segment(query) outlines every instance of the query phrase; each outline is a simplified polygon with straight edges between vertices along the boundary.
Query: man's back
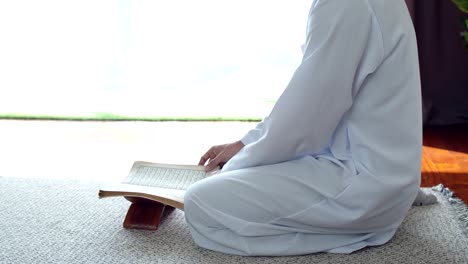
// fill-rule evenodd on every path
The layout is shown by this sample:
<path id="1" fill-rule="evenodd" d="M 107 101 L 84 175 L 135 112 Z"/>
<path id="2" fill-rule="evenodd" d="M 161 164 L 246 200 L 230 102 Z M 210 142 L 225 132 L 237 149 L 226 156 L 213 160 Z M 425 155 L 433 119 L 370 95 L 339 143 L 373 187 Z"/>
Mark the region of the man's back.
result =
<path id="1" fill-rule="evenodd" d="M 422 143 L 422 122 L 419 68 L 415 32 L 405 2 L 401 0 L 392 1 L 382 0 L 357 0 L 352 3 L 366 5 L 371 16 L 369 31 L 364 52 L 355 73 L 352 90 L 352 105 L 344 115 L 334 134 L 330 147 L 330 155 L 355 175 L 354 181 L 336 202 L 336 210 L 353 207 L 354 211 L 348 215 L 348 223 L 343 225 L 355 230 L 364 230 L 369 227 L 380 228 L 397 227 L 401 222 L 416 194 L 420 184 L 420 174 Z M 380 193 L 369 199 L 369 195 L 375 192 Z M 360 219 L 360 223 L 356 224 L 353 219 Z M 321 0 L 325 1 L 345 1 L 343 0 Z M 389 208 L 399 208 L 394 210 Z"/>
<path id="2" fill-rule="evenodd" d="M 401 184 L 400 179 L 409 183 L 420 179 L 420 171 L 422 136 L 422 121 L 421 90 L 417 52 L 416 39 L 412 23 L 405 4 L 403 0 L 363 0 L 369 2 L 375 17 L 374 23 L 381 35 L 382 43 L 376 54 L 383 54 L 376 65 L 372 64 L 379 55 L 374 56 L 372 47 L 368 51 L 368 55 L 363 57 L 353 90 L 355 92 L 353 105 L 350 111 L 347 125 L 351 151 L 356 158 L 355 162 L 358 170 L 365 170 L 379 177 L 391 177 L 396 184 Z M 370 74 L 366 75 L 366 71 L 373 68 L 366 68 L 366 63 L 370 61 L 368 65 L 377 68 Z"/>

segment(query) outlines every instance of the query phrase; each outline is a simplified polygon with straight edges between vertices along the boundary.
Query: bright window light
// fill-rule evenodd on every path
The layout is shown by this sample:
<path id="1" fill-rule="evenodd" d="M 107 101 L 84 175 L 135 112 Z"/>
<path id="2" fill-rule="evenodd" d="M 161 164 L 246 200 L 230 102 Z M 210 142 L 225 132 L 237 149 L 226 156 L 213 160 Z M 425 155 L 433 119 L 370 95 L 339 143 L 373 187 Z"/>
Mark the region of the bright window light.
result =
<path id="1" fill-rule="evenodd" d="M 266 114 L 289 81 L 301 58 L 300 47 L 304 41 L 307 15 L 311 0 L 280 1 L 270 0 L 181 0 L 175 1 L 141 0 L 137 1 L 113 0 L 82 0 L 78 1 L 50 0 L 14 1 L 0 1 L 0 114 L 19 113 L 61 115 L 90 115 L 101 112 L 135 116 L 221 116 L 258 117 Z"/>

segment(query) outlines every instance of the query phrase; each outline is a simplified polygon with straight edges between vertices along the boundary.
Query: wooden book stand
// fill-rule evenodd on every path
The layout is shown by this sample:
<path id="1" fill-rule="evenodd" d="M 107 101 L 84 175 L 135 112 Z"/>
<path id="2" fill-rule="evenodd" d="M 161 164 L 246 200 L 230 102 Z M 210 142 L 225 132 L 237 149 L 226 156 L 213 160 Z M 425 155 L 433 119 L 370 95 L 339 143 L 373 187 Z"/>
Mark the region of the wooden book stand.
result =
<path id="1" fill-rule="evenodd" d="M 129 229 L 157 230 L 161 221 L 165 215 L 171 212 L 174 208 L 168 205 L 163 204 L 158 202 L 147 199 L 134 197 L 124 197 L 132 203 L 129 208 L 126 215 L 123 225 L 124 228 Z"/>

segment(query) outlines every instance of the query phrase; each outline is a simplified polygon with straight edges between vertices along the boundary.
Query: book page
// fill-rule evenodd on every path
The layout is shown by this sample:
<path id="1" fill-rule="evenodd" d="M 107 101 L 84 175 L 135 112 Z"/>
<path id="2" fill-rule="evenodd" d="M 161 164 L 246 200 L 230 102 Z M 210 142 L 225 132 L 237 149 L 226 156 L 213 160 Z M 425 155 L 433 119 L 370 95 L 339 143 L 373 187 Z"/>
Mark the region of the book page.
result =
<path id="1" fill-rule="evenodd" d="M 99 191 L 99 198 L 118 196 L 138 197 L 153 200 L 183 210 L 184 195 L 189 186 L 198 181 L 210 176 L 219 173 L 220 169 L 209 172 L 205 172 L 203 166 L 195 165 L 182 165 L 166 164 L 136 161 L 133 165 L 128 176 L 120 183 L 102 187 Z"/>
<path id="2" fill-rule="evenodd" d="M 126 184 L 161 188 L 166 189 L 185 190 L 194 183 L 205 178 L 208 174 L 204 171 L 203 167 L 197 166 L 170 165 L 140 162 L 136 162 L 127 178 L 121 183 Z"/>
<path id="3" fill-rule="evenodd" d="M 160 188 L 135 185 L 123 184 L 113 184 L 100 188 L 99 193 L 99 198 L 111 197 L 116 196 L 121 196 L 136 197 L 145 198 L 163 203 L 183 210 L 183 206 L 184 200 L 185 190 L 180 190 Z"/>

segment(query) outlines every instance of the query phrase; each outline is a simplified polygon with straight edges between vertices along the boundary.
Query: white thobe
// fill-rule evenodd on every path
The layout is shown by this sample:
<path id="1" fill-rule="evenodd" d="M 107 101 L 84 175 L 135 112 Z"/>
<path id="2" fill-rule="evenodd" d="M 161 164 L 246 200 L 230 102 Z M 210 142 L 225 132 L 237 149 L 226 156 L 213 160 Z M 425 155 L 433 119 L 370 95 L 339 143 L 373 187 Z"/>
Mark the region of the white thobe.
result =
<path id="1" fill-rule="evenodd" d="M 416 196 L 420 182 L 422 131 L 419 69 L 414 29 L 404 0 L 315 0 L 312 5 L 309 16 L 303 60 L 269 115 L 241 140 L 246 146 L 224 166 L 222 173 L 197 183 L 190 187 L 185 197 L 185 213 L 187 222 L 195 242 L 202 247 L 231 254 L 276 256 L 307 254 L 317 252 L 349 253 L 367 246 L 383 244 L 390 240 L 403 220 Z"/>

